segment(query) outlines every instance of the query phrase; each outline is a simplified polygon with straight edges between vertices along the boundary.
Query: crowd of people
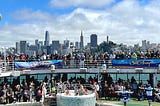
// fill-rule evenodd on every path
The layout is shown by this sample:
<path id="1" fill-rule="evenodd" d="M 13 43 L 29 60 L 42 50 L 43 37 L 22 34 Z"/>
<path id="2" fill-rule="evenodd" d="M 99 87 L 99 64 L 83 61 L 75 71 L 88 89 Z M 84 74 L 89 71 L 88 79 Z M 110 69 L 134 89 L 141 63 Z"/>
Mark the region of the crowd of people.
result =
<path id="1" fill-rule="evenodd" d="M 32 56 L 30 56 L 25 54 L 15 55 L 7 54 L 5 57 L 4 54 L 1 54 L 0 57 L 0 61 L 7 62 L 8 69 L 11 69 L 13 63 L 16 62 L 28 62 L 33 61 L 50 60 L 62 60 L 62 66 L 55 67 L 58 68 L 62 68 L 66 67 L 70 68 L 89 67 L 98 67 L 104 65 L 102 64 L 106 64 L 108 68 L 109 67 L 112 66 L 112 60 L 117 59 L 115 60 L 128 59 L 156 59 L 160 58 L 160 53 L 159 51 L 147 50 L 149 51 L 137 51 L 133 52 L 125 51 L 116 51 L 112 53 L 104 52 L 106 53 L 99 53 L 91 54 L 87 52 L 72 53 L 62 54 L 48 54 L 44 53 L 35 55 L 34 53 Z M 5 66 L 4 64 L 3 66 Z"/>
<path id="2" fill-rule="evenodd" d="M 146 97 L 145 90 L 139 89 L 141 88 L 145 88 L 147 84 L 150 84 L 149 80 L 145 85 L 142 81 L 141 83 L 137 83 L 136 79 L 133 77 L 129 80 L 126 81 L 120 78 L 119 79 L 118 81 L 114 82 L 113 81 L 111 77 L 110 76 L 106 78 L 108 79 L 104 79 L 99 82 L 97 78 L 94 78 L 90 77 L 86 82 L 84 78 L 70 78 L 70 79 L 66 81 L 62 79 L 53 78 L 53 77 L 49 79 L 47 77 L 42 81 L 40 81 L 36 80 L 33 76 L 28 82 L 24 79 L 21 83 L 19 78 L 15 79 L 11 82 L 8 82 L 7 78 L 4 78 L 4 80 L 0 85 L 0 103 L 3 104 L 17 102 L 26 102 L 30 101 L 31 102 L 35 101 L 40 102 L 44 102 L 45 96 L 46 94 L 50 94 L 54 92 L 66 92 L 67 95 L 69 95 L 69 89 L 77 91 L 76 90 L 78 89 L 77 95 L 86 94 L 87 94 L 87 90 L 93 90 L 96 94 L 96 99 L 98 99 L 102 97 L 105 97 L 105 99 L 109 99 L 118 98 L 119 99 L 123 96 L 119 93 L 114 92 L 117 91 L 123 91 L 121 90 L 133 91 L 133 94 L 131 94 L 131 97 L 137 98 L 138 100 L 142 100 Z M 48 55 L 44 53 L 40 55 L 34 55 L 30 56 L 30 57 L 24 54 L 22 54 L 17 57 L 14 55 L 7 55 L 6 60 L 14 62 L 15 61 L 23 61 L 44 60 L 63 60 L 63 65 L 68 66 L 70 66 L 71 62 L 73 62 L 77 64 L 77 66 L 87 64 L 83 62 L 85 61 L 89 65 L 93 62 L 95 67 L 98 63 L 99 61 L 102 65 L 102 63 L 113 59 L 143 59 L 145 58 L 150 59 L 159 58 L 160 56 L 160 52 L 158 51 L 145 51 L 147 52 L 138 51 L 131 53 L 132 52 L 127 52 L 117 51 L 112 54 L 106 53 L 96 53 L 92 55 L 86 52 L 87 53 L 73 53 L 75 54 L 69 53 L 64 55 L 60 54 L 50 54 Z M 160 81 L 159 81 L 156 88 L 152 90 L 154 90 L 153 95 L 154 99 L 152 100 L 160 102 L 160 95 L 159 97 L 160 89 Z M 4 60 L 4 56 L 0 54 L 0 60 Z M 87 84 L 90 86 L 81 86 L 85 84 Z M 66 84 L 64 83 L 67 82 Z"/>
<path id="3" fill-rule="evenodd" d="M 42 95 L 38 95 L 41 93 L 41 89 L 42 83 L 41 83 L 36 80 L 35 81 L 33 77 L 30 81 L 31 82 L 26 82 L 24 79 L 20 84 L 19 76 L 17 79 L 13 79 L 12 83 L 11 81 L 10 83 L 6 77 L 5 77 L 1 84 L 0 85 L 0 103 L 3 104 L 11 103 L 16 102 L 22 102 L 33 101 L 33 99 L 37 99 L 35 100 L 40 101 L 40 99 Z"/>
<path id="4" fill-rule="evenodd" d="M 50 60 L 62 60 L 62 65 L 56 66 L 56 68 L 79 68 L 83 67 L 87 68 L 94 67 L 100 67 L 105 64 L 107 68 L 109 67 L 113 67 L 115 66 L 111 63 L 114 62 L 111 60 L 131 59 L 135 60 L 140 59 L 156 59 L 160 58 L 160 52 L 158 51 L 149 50 L 147 51 L 137 51 L 133 52 L 125 51 L 116 51 L 112 53 L 104 52 L 106 53 L 97 53 L 91 54 L 88 52 L 69 53 L 63 54 L 48 54 L 44 53 L 35 55 L 34 53 L 32 56 L 30 56 L 25 54 L 15 55 L 11 54 L 7 54 L 5 57 L 4 54 L 1 54 L 0 56 L 0 60 L 2 63 L 2 67 L 5 68 L 6 66 L 7 70 L 11 70 L 14 68 L 15 70 L 14 63 L 15 62 L 29 62 L 33 61 Z M 155 67 L 159 67 L 157 65 L 157 63 Z M 5 61 L 6 63 L 6 64 L 4 63 Z M 32 68 L 35 69 L 37 68 Z M 48 68 L 47 66 L 46 68 Z"/>
<path id="5" fill-rule="evenodd" d="M 121 93 L 116 93 L 116 91 L 124 91 L 124 90 L 128 91 L 132 91 L 131 97 L 136 98 L 138 99 L 136 100 L 144 100 L 146 97 L 146 93 L 145 89 L 141 89 L 147 87 L 147 84 L 150 84 L 149 80 L 148 83 L 144 84 L 143 82 L 137 83 L 136 79 L 133 77 L 129 79 L 126 81 L 120 78 L 119 79 L 118 81 L 114 82 L 110 76 L 107 77 L 107 79 L 99 81 L 96 77 L 92 78 L 91 75 L 87 81 L 85 81 L 83 77 L 77 78 L 70 78 L 69 80 L 63 81 L 61 80 L 63 79 L 58 79 L 53 77 L 49 78 L 45 77 L 43 81 L 39 81 L 35 79 L 32 77 L 28 82 L 24 79 L 21 83 L 18 77 L 11 82 L 9 82 L 7 78 L 4 78 L 4 79 L 0 85 L 0 103 L 3 104 L 11 103 L 16 102 L 42 102 L 42 104 L 45 100 L 45 95 L 50 95 L 58 93 L 66 93 L 66 95 L 70 95 L 69 90 L 74 90 L 76 95 L 87 95 L 89 90 L 95 93 L 96 95 L 96 99 L 103 98 L 103 97 L 107 100 L 116 99 L 121 100 L 119 99 L 123 97 Z M 160 81 L 159 81 L 156 88 L 153 88 L 153 99 L 151 100 L 155 101 L 160 102 L 160 95 L 159 97 L 160 89 Z"/>
<path id="6" fill-rule="evenodd" d="M 0 60 L 4 60 L 4 58 L 5 58 L 9 61 L 26 61 L 43 60 L 54 60 L 52 59 L 59 60 L 57 59 L 62 60 L 73 60 L 71 59 L 78 60 L 103 60 L 120 59 L 130 59 L 134 58 L 139 59 L 149 59 L 160 58 L 160 51 L 149 50 L 145 51 L 137 51 L 133 52 L 127 51 L 118 50 L 120 51 L 115 51 L 112 53 L 104 52 L 106 53 L 97 53 L 91 54 L 88 52 L 81 52 L 73 53 L 59 54 L 61 53 L 53 54 L 47 54 L 44 52 L 41 54 L 34 55 L 36 54 L 34 54 L 31 56 L 24 54 L 15 55 L 13 54 L 8 54 L 5 56 L 3 55 L 5 54 L 1 54 L 0 56 Z"/>
<path id="7" fill-rule="evenodd" d="M 67 81 L 63 81 L 62 83 L 61 79 L 57 79 L 57 77 L 53 78 L 55 77 L 47 78 L 47 75 L 42 82 L 37 80 L 33 77 L 28 80 L 23 79 L 21 83 L 20 80 L 20 78 L 18 77 L 11 82 L 5 77 L 1 84 L 0 85 L 0 104 L 5 104 L 17 102 L 42 102 L 42 104 L 45 100 L 45 96 L 48 95 L 50 95 L 58 93 L 64 93 L 68 90 L 78 90 L 77 95 L 80 95 L 87 94 L 87 91 L 90 87 L 90 90 L 95 91 L 97 91 L 94 89 L 98 88 L 95 86 L 97 85 L 95 81 L 94 85 L 92 82 L 91 86 L 88 86 L 88 88 L 83 84 L 87 84 L 85 82 L 84 83 L 82 79 L 83 78 L 71 79 Z M 73 82 L 70 82 L 71 81 Z"/>

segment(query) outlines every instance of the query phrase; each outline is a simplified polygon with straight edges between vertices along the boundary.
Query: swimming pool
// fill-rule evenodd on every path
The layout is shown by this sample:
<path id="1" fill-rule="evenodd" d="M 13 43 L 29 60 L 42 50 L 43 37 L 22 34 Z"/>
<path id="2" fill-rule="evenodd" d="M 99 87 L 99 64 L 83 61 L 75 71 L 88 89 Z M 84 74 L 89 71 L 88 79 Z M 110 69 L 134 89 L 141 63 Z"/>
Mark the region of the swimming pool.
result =
<path id="1" fill-rule="evenodd" d="M 96 102 L 96 98 L 95 93 L 93 93 L 86 95 L 81 95 L 75 96 L 74 92 L 72 91 L 71 90 L 71 95 L 69 96 L 65 95 L 65 93 L 58 93 L 57 96 L 57 106 L 95 106 Z"/>

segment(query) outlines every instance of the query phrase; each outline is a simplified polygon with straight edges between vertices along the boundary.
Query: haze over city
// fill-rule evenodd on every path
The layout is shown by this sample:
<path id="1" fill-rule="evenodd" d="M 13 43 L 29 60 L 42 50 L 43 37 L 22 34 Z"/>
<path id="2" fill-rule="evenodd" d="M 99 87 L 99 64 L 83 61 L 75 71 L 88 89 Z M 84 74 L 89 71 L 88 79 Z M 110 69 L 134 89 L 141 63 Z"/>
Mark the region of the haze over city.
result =
<path id="1" fill-rule="evenodd" d="M 0 0 L 0 14 L 2 15 L 2 19 L 0 22 L 0 46 L 15 46 L 15 42 L 17 42 L 21 40 L 25 40 L 31 42 L 29 43 L 34 43 L 35 39 L 44 40 L 44 35 L 46 30 L 48 30 L 50 34 L 50 40 L 60 40 L 61 42 L 66 39 L 73 41 L 79 41 L 79 37 L 82 29 L 85 43 L 89 42 L 90 35 L 94 33 L 98 35 L 98 43 L 99 43 L 105 40 L 108 35 L 112 41 L 116 43 L 121 43 L 129 45 L 137 44 L 137 43 L 141 44 L 141 41 L 145 39 L 145 40 L 156 43 L 160 43 L 160 37 L 159 39 L 160 29 L 160 14 L 159 16 L 160 5 L 158 0 L 93 0 L 95 1 L 87 0 L 31 0 L 33 1 L 26 0 L 20 1 L 22 0 Z"/>

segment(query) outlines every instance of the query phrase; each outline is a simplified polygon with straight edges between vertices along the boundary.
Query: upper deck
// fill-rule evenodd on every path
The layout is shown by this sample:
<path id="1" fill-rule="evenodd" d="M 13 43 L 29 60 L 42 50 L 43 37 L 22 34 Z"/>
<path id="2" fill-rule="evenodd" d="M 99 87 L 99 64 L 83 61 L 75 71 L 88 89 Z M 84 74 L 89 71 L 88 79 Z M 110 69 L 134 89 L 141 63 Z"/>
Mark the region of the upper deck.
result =
<path id="1" fill-rule="evenodd" d="M 86 60 L 49 60 L 31 61 L 17 61 L 7 62 L 1 61 L 0 67 L 1 69 L 1 77 L 4 77 L 6 74 L 7 76 L 9 75 L 13 76 L 17 74 L 20 75 L 31 74 L 50 73 L 107 73 L 114 74 L 125 73 L 129 74 L 136 73 L 143 73 L 150 74 L 148 73 L 156 74 L 154 73 L 159 74 L 160 72 L 159 66 L 160 60 L 160 59 L 141 59 L 135 60 L 131 59 L 123 60 L 119 60 L 113 59 L 115 60 L 98 60 L 94 61 Z"/>

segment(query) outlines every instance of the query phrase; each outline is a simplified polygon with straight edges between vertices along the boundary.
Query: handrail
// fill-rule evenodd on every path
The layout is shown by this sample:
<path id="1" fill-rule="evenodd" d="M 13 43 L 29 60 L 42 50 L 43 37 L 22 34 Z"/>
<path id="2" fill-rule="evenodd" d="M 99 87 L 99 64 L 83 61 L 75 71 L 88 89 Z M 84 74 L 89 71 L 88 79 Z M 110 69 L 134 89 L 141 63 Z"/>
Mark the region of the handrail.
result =
<path id="1" fill-rule="evenodd" d="M 103 69 L 112 68 L 123 68 L 121 69 L 126 68 L 138 68 L 134 66 L 133 67 L 131 66 L 115 66 L 112 64 L 112 60 L 62 60 L 62 65 L 60 66 L 55 65 L 55 68 L 58 69 L 65 69 L 80 68 L 105 68 Z M 19 62 L 19 61 L 15 60 L 16 61 L 2 61 L 1 59 L 0 64 L 0 68 L 4 69 L 8 71 L 15 70 L 23 70 L 27 68 L 16 68 L 15 66 L 15 62 Z M 49 69 L 52 67 L 50 66 L 46 67 L 36 68 L 30 68 L 34 70 L 34 69 L 38 70 L 36 69 Z M 144 67 L 142 68 L 158 68 L 159 63 L 158 65 L 157 63 L 157 66 L 153 67 L 148 67 L 150 66 Z M 44 62 L 42 61 L 35 61 L 38 62 Z M 23 61 L 20 61 L 20 63 L 21 62 Z M 33 62 L 32 60 L 31 62 Z"/>

